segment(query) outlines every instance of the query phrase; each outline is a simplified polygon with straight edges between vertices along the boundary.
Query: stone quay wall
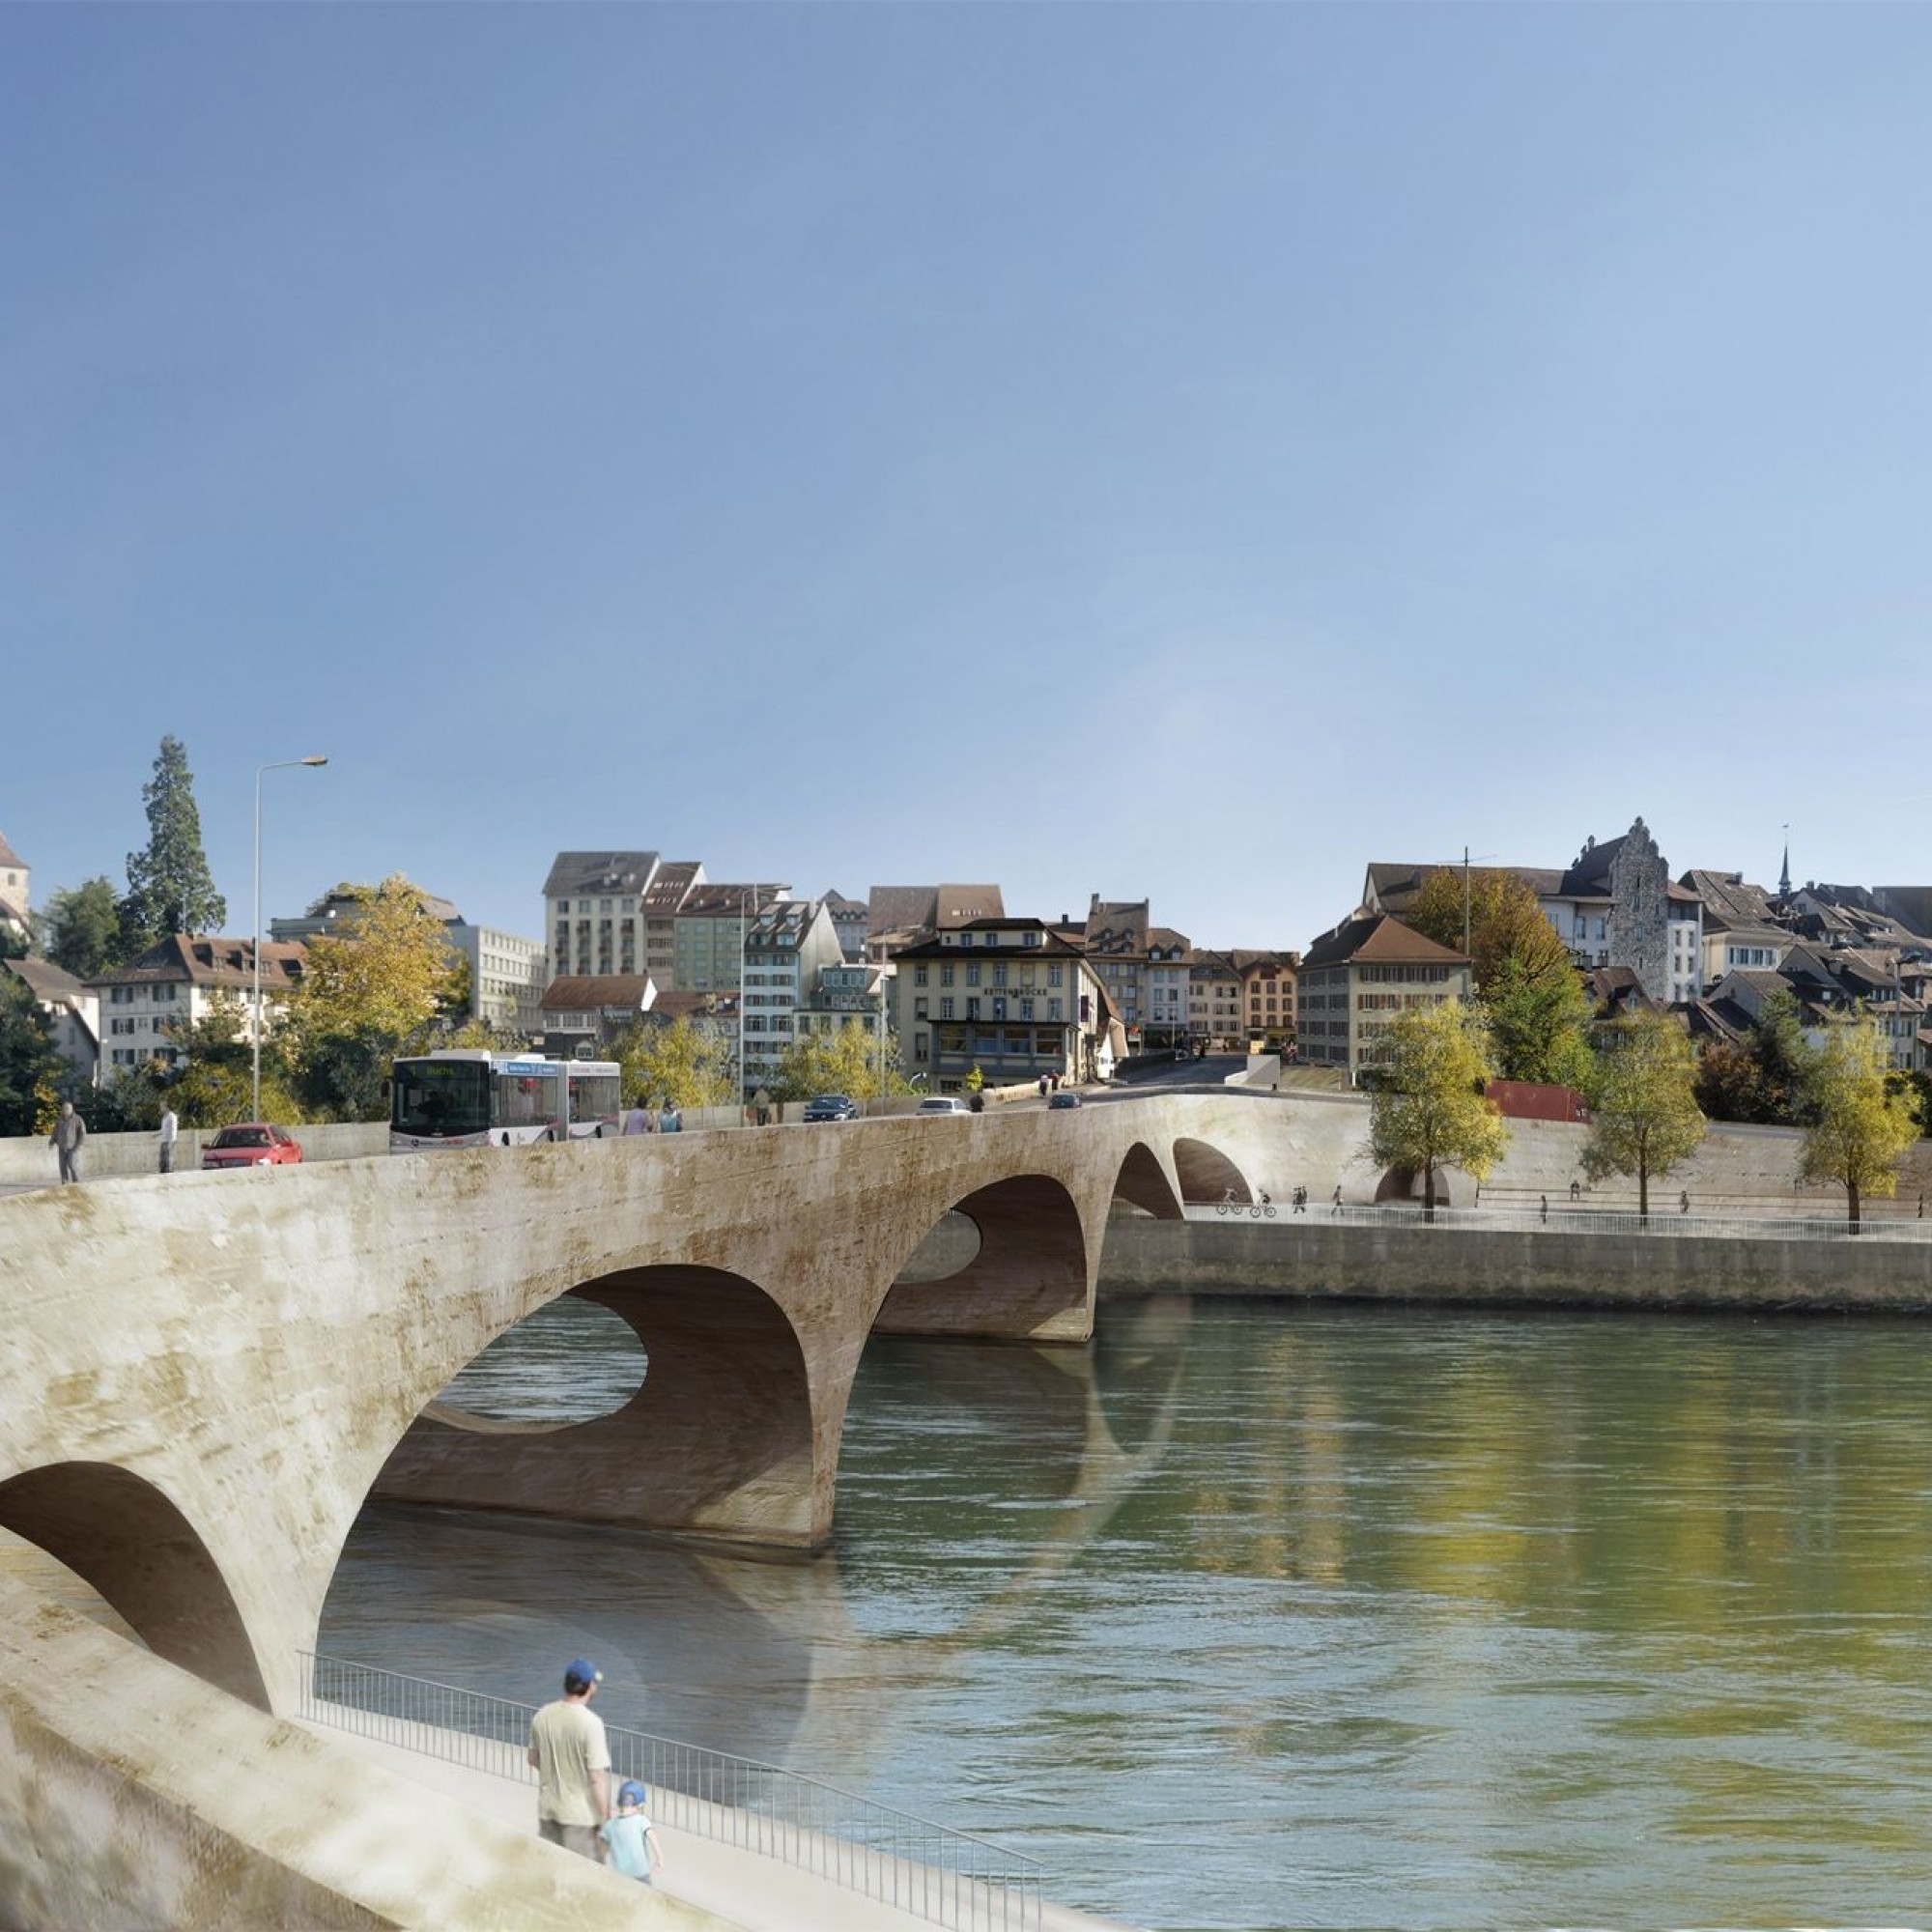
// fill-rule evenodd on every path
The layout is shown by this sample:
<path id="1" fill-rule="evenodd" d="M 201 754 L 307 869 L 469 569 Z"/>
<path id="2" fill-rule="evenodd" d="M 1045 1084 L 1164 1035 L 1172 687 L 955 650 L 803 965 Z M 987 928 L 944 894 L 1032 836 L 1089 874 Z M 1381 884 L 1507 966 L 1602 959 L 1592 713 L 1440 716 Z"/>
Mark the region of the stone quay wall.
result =
<path id="1" fill-rule="evenodd" d="M 1471 1305 L 1913 1314 L 1932 1312 L 1932 1241 L 1887 1240 L 1876 1236 L 1840 1239 L 1598 1234 L 1549 1230 L 1476 1230 L 1426 1224 L 1366 1226 L 1329 1219 L 1318 1208 L 1307 1216 L 1266 1220 L 1164 1222 L 1121 1214 L 1109 1224 L 1098 1285 L 1101 1300 L 1174 1292 L 1332 1301 L 1364 1300 Z"/>

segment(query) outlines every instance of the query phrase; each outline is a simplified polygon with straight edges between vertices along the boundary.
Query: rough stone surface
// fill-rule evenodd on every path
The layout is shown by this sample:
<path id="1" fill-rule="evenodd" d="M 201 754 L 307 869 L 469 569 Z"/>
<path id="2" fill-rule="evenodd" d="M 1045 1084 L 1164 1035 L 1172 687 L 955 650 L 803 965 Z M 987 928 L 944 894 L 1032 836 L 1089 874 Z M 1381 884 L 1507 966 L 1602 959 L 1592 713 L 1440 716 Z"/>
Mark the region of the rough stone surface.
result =
<path id="1" fill-rule="evenodd" d="M 1638 816 L 1612 859 L 1609 873 L 1612 907 L 1612 963 L 1632 969 L 1648 996 L 1661 1005 L 1669 1003 L 1668 867 L 1652 835 Z"/>

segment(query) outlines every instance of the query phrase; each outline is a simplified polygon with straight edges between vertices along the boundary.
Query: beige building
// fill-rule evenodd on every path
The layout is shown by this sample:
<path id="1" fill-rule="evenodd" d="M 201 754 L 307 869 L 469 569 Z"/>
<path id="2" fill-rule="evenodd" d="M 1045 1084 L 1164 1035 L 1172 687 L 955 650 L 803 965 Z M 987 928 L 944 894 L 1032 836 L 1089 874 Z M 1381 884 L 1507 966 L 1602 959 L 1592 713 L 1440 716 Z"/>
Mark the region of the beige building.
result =
<path id="1" fill-rule="evenodd" d="M 1316 942 L 1301 958 L 1297 980 L 1299 1018 L 1298 1058 L 1305 1064 L 1346 1070 L 1351 1085 L 1364 1067 L 1375 1066 L 1386 1057 L 1382 1037 L 1395 1014 L 1471 997 L 1471 963 L 1467 956 L 1438 945 L 1387 914 L 1353 917 Z"/>
<path id="2" fill-rule="evenodd" d="M 910 1077 L 923 1077 L 932 1093 L 961 1092 L 975 1065 L 987 1086 L 1032 1083 L 1046 1074 L 1082 1082 L 1111 1078 L 1116 1050 L 1112 1007 L 1103 984 L 1081 950 L 1035 919 L 981 920 L 942 931 L 895 954 L 895 1013 L 903 1071 Z"/>
<path id="3" fill-rule="evenodd" d="M 1269 1052 L 1293 1044 L 1296 1035 L 1296 1003 L 1298 952 L 1261 952 L 1236 953 L 1241 971 L 1243 1010 L 1248 1040 L 1261 1040 Z"/>
<path id="4" fill-rule="evenodd" d="M 1241 971 L 1233 953 L 1197 950 L 1190 955 L 1188 969 L 1188 1037 L 1193 1046 L 1209 1051 L 1235 1051 L 1243 1027 L 1243 984 Z"/>

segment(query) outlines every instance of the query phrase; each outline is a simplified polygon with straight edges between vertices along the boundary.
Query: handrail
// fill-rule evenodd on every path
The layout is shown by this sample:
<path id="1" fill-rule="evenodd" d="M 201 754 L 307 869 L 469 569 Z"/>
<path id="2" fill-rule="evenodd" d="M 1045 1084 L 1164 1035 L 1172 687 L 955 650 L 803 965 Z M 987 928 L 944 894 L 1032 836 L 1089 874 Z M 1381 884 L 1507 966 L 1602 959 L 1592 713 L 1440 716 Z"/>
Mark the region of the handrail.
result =
<path id="1" fill-rule="evenodd" d="M 1042 1868 L 1037 1861 L 781 1768 L 606 1723 L 613 1783 L 634 1777 L 650 1787 L 653 1821 L 781 1861 L 941 1926 L 1037 1932 L 1042 1920 Z M 482 1772 L 525 1781 L 531 1777 L 525 1755 L 534 1706 L 305 1650 L 301 1717 Z"/>
<path id="2" fill-rule="evenodd" d="M 1250 1202 L 1188 1201 L 1187 1218 L 1203 1220 L 1260 1221 L 1280 1228 L 1340 1223 L 1381 1228 L 1429 1227 L 1455 1232 L 1534 1231 L 1606 1236 L 1834 1241 L 1850 1239 L 1910 1243 L 1932 1242 L 1932 1221 L 1880 1212 L 1852 1225 L 1847 1218 L 1789 1214 L 1721 1215 L 1681 1211 L 1676 1198 L 1660 1198 L 1646 1218 L 1634 1209 L 1530 1206 L 1462 1208 L 1437 1205 L 1433 1221 L 1426 1220 L 1420 1201 L 1373 1205 L 1311 1199 L 1300 1211 L 1277 1197 L 1272 1217 Z"/>

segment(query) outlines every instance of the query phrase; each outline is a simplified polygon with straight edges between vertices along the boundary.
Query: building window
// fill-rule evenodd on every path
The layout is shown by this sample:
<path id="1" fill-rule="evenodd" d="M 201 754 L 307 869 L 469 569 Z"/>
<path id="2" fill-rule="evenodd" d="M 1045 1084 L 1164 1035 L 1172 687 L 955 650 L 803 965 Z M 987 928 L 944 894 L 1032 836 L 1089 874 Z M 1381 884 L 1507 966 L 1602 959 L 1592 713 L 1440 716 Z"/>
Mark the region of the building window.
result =
<path id="1" fill-rule="evenodd" d="M 914 973 L 914 983 L 923 986 L 928 984 L 929 975 L 929 969 L 926 963 L 922 962 L 916 965 Z"/>
<path id="2" fill-rule="evenodd" d="M 981 970 L 978 961 L 968 963 L 966 968 L 965 982 L 968 986 L 980 984 Z"/>
<path id="3" fill-rule="evenodd" d="M 954 1016 L 954 1000 L 951 997 L 942 996 L 940 1003 L 940 1020 L 952 1020 Z"/>

